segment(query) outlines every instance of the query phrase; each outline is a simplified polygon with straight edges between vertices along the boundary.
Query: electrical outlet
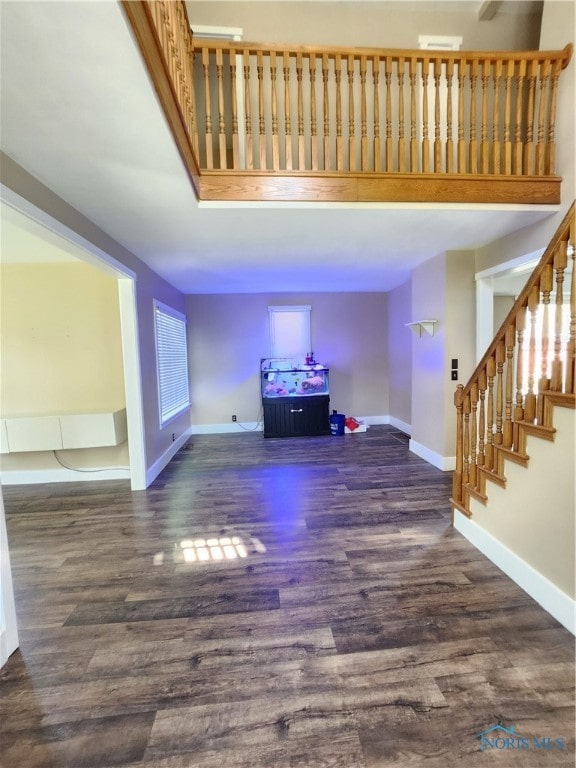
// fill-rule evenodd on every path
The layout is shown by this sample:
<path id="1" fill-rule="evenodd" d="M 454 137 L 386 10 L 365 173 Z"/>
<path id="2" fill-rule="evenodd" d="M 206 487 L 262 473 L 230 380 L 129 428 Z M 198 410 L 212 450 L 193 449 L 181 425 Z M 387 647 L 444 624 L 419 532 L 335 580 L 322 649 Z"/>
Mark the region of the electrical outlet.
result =
<path id="1" fill-rule="evenodd" d="M 232 415 L 231 420 L 232 418 L 232 422 L 237 422 L 237 417 L 234 413 L 234 415 Z"/>

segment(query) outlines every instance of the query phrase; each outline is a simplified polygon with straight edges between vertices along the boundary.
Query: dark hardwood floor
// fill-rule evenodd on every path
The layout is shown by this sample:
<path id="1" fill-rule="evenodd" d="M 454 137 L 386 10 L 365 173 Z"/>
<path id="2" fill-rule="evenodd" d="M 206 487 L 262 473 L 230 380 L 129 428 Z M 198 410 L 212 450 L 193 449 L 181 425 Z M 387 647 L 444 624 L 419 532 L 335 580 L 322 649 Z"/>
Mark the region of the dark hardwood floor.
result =
<path id="1" fill-rule="evenodd" d="M 127 482 L 89 482 L 4 488 L 21 646 L 0 673 L 2 766 L 6 768 L 136 768 L 341 768 L 522 766 L 527 768 L 574 766 L 574 638 L 450 526 L 449 493 L 451 478 L 408 452 L 406 436 L 384 425 L 352 436 L 264 440 L 261 434 L 195 436 L 147 491 L 131 493 Z M 493 730 L 482 745 L 478 734 L 498 724 L 507 731 Z"/>

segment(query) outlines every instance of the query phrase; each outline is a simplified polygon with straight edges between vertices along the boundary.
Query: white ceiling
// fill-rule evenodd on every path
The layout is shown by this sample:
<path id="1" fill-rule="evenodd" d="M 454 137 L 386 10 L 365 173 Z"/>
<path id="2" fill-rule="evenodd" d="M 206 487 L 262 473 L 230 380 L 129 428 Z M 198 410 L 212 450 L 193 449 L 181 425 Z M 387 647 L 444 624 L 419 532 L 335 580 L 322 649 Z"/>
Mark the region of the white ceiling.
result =
<path id="1" fill-rule="evenodd" d="M 281 204 L 198 204 L 121 9 L 114 0 L 91 2 L 2 2 L 2 70 L 1 139 L 3 151 L 184 293 L 223 293 L 289 291 L 386 291 L 406 281 L 413 267 L 445 250 L 474 249 L 552 214 L 549 208 L 536 206 L 371 205 Z"/>

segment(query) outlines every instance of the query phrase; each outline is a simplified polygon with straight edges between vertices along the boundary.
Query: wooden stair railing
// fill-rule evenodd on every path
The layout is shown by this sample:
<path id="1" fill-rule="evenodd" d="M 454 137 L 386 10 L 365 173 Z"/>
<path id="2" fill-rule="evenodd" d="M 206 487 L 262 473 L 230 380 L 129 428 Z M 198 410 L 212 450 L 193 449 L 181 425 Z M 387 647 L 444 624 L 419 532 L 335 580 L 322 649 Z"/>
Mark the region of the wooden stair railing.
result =
<path id="1" fill-rule="evenodd" d="M 554 431 L 551 419 L 551 405 L 576 406 L 576 283 L 575 254 L 576 216 L 573 203 L 564 219 L 491 344 L 466 385 L 458 385 L 455 395 L 457 416 L 456 467 L 453 478 L 452 507 L 470 517 L 470 497 L 486 501 L 486 478 L 504 486 L 503 458 L 527 465 L 526 434 L 534 434 L 547 439 L 553 439 Z M 568 290 L 563 286 L 569 276 Z"/>
<path id="2" fill-rule="evenodd" d="M 267 45 L 252 43 L 194 39 L 182 0 L 124 0 L 123 5 L 198 196 L 202 199 L 354 201 L 559 203 L 560 178 L 555 175 L 555 118 L 560 73 L 572 57 L 571 44 L 562 51 L 495 52 L 460 52 Z"/>

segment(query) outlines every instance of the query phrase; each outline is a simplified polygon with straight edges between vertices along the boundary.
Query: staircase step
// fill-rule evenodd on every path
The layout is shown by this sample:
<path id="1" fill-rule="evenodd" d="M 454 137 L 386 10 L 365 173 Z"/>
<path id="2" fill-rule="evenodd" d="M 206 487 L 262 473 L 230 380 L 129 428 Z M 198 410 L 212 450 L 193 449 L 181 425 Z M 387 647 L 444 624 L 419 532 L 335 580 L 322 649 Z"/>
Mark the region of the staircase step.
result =
<path id="1" fill-rule="evenodd" d="M 455 508 L 456 509 L 469 518 L 472 516 L 470 510 L 466 508 L 466 506 L 461 503 L 456 501 L 451 497 L 450 502 L 453 508 L 453 512 Z"/>
<path id="2" fill-rule="evenodd" d="M 545 390 L 542 394 L 544 398 L 553 404 L 562 407 L 566 407 L 574 409 L 576 408 L 576 394 L 567 393 L 550 390 Z"/>
<path id="3" fill-rule="evenodd" d="M 528 467 L 529 461 L 529 456 L 524 453 L 512 450 L 512 449 L 501 446 L 495 446 L 495 450 L 497 450 L 503 457 L 512 461 L 524 467 Z"/>
<path id="4" fill-rule="evenodd" d="M 488 479 L 500 486 L 500 487 L 505 488 L 506 486 L 506 479 L 504 476 L 493 470 L 490 470 L 484 467 L 479 467 L 478 469 L 485 479 Z"/>
<path id="5" fill-rule="evenodd" d="M 486 494 L 483 493 L 476 488 L 472 487 L 470 484 L 464 487 L 466 492 L 485 506 L 486 506 L 488 498 Z"/>
<path id="6" fill-rule="evenodd" d="M 523 421 L 518 420 L 516 423 L 525 433 L 551 441 L 553 441 L 556 430 L 552 427 L 535 424 L 531 422 Z"/>

